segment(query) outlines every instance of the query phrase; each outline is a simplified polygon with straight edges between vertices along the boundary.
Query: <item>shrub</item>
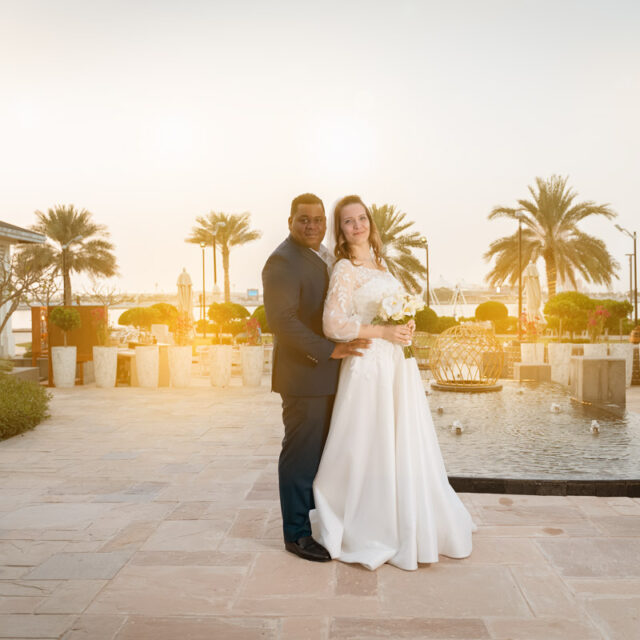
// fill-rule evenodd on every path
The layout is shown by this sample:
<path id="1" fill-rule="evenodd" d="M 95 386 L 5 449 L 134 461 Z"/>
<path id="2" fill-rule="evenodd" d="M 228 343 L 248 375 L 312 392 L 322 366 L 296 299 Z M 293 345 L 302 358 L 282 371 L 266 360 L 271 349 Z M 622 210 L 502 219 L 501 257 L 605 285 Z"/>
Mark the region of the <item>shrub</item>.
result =
<path id="1" fill-rule="evenodd" d="M 10 372 L 13 368 L 13 363 L 11 360 L 7 359 L 0 359 L 0 374 L 4 372 Z"/>
<path id="2" fill-rule="evenodd" d="M 118 319 L 118 324 L 125 326 L 133 326 L 149 330 L 152 324 L 160 324 L 161 314 L 158 310 L 151 307 L 133 307 L 123 312 Z"/>
<path id="3" fill-rule="evenodd" d="M 245 307 L 240 304 L 229 302 L 223 303 L 214 303 L 209 307 L 208 314 L 209 319 L 216 325 L 216 333 L 225 332 L 236 335 L 244 330 L 244 319 L 249 317 L 249 312 Z"/>
<path id="4" fill-rule="evenodd" d="M 38 384 L 20 379 L 0 373 L 0 440 L 8 438 L 33 428 L 48 416 L 48 405 L 51 395 L 42 387 Z"/>
<path id="5" fill-rule="evenodd" d="M 79 311 L 77 309 L 70 307 L 55 307 L 48 313 L 48 321 L 62 330 L 64 334 L 64 342 L 66 347 L 67 341 L 67 333 L 80 327 L 81 323 L 81 319 Z"/>
<path id="6" fill-rule="evenodd" d="M 623 333 L 625 329 L 625 321 L 627 317 L 633 310 L 633 305 L 627 300 L 620 301 L 609 299 L 605 299 L 596 302 L 600 305 L 610 314 L 603 326 L 611 332 L 617 333 L 620 328 L 620 320 L 623 320 Z"/>
<path id="7" fill-rule="evenodd" d="M 509 316 L 501 320 L 495 322 L 495 333 L 517 333 L 517 317 Z"/>
<path id="8" fill-rule="evenodd" d="M 435 328 L 435 333 L 441 333 L 447 329 L 454 326 L 458 325 L 459 323 L 454 317 L 448 316 L 439 317 Z"/>
<path id="9" fill-rule="evenodd" d="M 265 310 L 263 305 L 259 305 L 254 311 L 251 317 L 257 319 L 260 325 L 262 333 L 272 333 L 268 323 Z"/>
<path id="10" fill-rule="evenodd" d="M 568 292 L 561 292 L 550 298 L 545 305 L 544 309 L 544 313 L 547 319 L 548 327 L 552 329 L 559 329 L 561 320 L 563 331 L 569 331 L 572 336 L 574 332 L 579 332 L 584 331 L 587 327 L 588 317 L 589 311 L 595 308 L 596 304 L 594 300 L 583 294 L 573 291 Z"/>
<path id="11" fill-rule="evenodd" d="M 492 321 L 497 330 L 498 323 L 505 322 L 508 316 L 508 309 L 502 302 L 490 300 L 479 304 L 475 311 L 475 319 L 481 321 Z"/>
<path id="12" fill-rule="evenodd" d="M 438 321 L 438 317 L 435 311 L 429 307 L 425 307 L 417 312 L 415 318 L 416 326 L 416 330 L 431 333 L 435 333 Z"/>
<path id="13" fill-rule="evenodd" d="M 150 309 L 154 309 L 158 311 L 159 317 L 157 324 L 164 324 L 168 325 L 169 331 L 174 332 L 176 329 L 178 315 L 178 311 L 176 307 L 168 303 L 158 303 L 151 305 Z M 151 324 L 156 324 L 155 322 Z"/>

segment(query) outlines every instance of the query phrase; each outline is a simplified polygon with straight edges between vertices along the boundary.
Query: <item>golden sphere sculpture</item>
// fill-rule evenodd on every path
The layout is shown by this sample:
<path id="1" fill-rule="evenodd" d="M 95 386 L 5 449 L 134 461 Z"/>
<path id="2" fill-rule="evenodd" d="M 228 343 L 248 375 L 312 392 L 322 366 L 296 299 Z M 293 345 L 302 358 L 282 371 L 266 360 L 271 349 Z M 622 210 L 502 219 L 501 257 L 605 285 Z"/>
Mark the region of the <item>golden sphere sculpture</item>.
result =
<path id="1" fill-rule="evenodd" d="M 504 352 L 502 346 L 492 331 L 479 323 L 465 323 L 450 328 L 439 335 L 430 351 L 429 364 L 436 383 L 431 385 L 436 389 L 462 391 L 489 391 L 502 389 L 497 383 L 502 371 L 504 360 Z"/>

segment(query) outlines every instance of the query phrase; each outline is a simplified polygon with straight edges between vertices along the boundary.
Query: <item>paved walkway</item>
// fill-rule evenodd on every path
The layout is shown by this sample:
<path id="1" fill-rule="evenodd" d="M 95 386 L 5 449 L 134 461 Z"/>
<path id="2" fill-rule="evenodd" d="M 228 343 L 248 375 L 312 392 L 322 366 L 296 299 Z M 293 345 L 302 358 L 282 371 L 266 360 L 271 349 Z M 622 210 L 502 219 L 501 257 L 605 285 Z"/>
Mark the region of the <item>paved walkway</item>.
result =
<path id="1" fill-rule="evenodd" d="M 470 559 L 445 560 L 408 573 L 386 565 L 376 572 L 335 562 L 323 564 L 307 563 L 283 551 L 277 495 L 276 464 L 281 435 L 279 399 L 264 388 L 254 391 L 235 386 L 225 391 L 211 389 L 203 378 L 186 390 L 120 388 L 106 391 L 88 387 L 53 391 L 52 417 L 32 432 L 0 443 L 0 638 L 129 639 L 178 640 L 375 638 L 591 640 L 640 638 L 640 499 L 616 498 L 510 496 L 479 494 L 461 495 L 479 526 Z"/>

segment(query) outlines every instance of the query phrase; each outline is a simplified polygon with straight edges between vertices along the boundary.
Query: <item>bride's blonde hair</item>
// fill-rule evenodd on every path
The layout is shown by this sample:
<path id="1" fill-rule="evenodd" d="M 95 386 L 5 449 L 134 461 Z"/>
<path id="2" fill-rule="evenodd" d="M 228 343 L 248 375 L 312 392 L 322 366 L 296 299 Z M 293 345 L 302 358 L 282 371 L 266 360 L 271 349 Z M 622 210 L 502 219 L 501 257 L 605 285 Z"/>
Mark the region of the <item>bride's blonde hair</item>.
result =
<path id="1" fill-rule="evenodd" d="M 374 255 L 374 261 L 378 267 L 384 268 L 384 264 L 382 258 L 382 242 L 376 225 L 369 209 L 364 203 L 360 197 L 356 195 L 349 195 L 342 198 L 335 206 L 333 216 L 333 227 L 334 237 L 336 242 L 334 252 L 337 261 L 343 259 L 348 259 L 355 265 L 353 256 L 341 228 L 341 213 L 344 207 L 353 204 L 360 204 L 364 209 L 368 218 L 370 229 L 368 241 Z"/>

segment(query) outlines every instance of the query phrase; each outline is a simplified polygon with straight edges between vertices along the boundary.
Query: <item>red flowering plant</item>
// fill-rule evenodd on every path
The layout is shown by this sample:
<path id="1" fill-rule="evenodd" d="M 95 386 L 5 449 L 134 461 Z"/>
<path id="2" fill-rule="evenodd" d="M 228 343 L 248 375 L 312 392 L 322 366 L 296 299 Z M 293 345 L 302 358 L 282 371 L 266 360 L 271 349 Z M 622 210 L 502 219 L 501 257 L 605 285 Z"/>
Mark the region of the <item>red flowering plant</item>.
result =
<path id="1" fill-rule="evenodd" d="M 246 321 L 247 345 L 252 346 L 258 346 L 262 343 L 261 338 L 261 329 L 260 324 L 257 318 L 253 317 Z"/>
<path id="2" fill-rule="evenodd" d="M 606 321 L 611 315 L 607 309 L 601 305 L 598 305 L 590 312 L 587 323 L 587 327 L 590 338 L 592 342 L 596 343 L 602 334 Z"/>
<path id="3" fill-rule="evenodd" d="M 182 311 L 177 313 L 174 336 L 176 344 L 179 346 L 189 346 L 192 333 L 192 322 L 187 312 Z"/>
<path id="4" fill-rule="evenodd" d="M 95 329 L 96 340 L 98 346 L 108 346 L 110 342 L 110 338 L 111 330 L 108 323 L 108 313 L 106 307 L 98 307 L 91 310 L 91 317 L 92 323 Z"/>

